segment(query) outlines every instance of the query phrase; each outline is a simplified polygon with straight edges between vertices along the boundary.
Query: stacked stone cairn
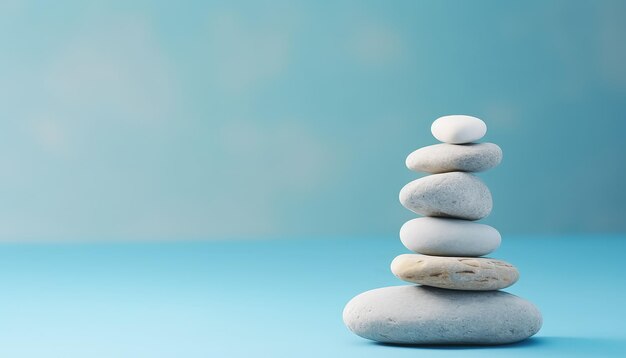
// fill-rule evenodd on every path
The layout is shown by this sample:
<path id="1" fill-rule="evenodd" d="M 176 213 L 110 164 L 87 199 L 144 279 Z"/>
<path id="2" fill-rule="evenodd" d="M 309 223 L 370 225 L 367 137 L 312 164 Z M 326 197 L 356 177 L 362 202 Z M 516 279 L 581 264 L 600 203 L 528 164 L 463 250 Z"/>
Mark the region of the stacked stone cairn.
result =
<path id="1" fill-rule="evenodd" d="M 492 143 L 474 143 L 486 135 L 486 124 L 478 118 L 462 115 L 440 117 L 431 126 L 433 136 L 443 143 L 420 148 L 409 155 L 405 163 L 410 170 L 432 174 L 409 183 L 400 190 L 400 201 L 404 207 L 425 217 L 412 219 L 403 225 L 400 231 L 401 242 L 410 250 L 416 253 L 397 256 L 391 264 L 391 272 L 400 279 L 417 285 L 385 287 L 365 292 L 353 298 L 344 308 L 343 319 L 348 328 L 359 336 L 379 342 L 402 344 L 480 344 L 486 345 L 514 343 L 528 338 L 538 332 L 542 324 L 541 313 L 533 304 L 519 297 L 499 290 L 515 284 L 519 276 L 518 269 L 505 261 L 483 257 L 497 249 L 501 242 L 501 236 L 494 227 L 474 222 L 489 215 L 492 209 L 492 196 L 487 186 L 472 173 L 494 168 L 501 162 L 502 154 L 500 147 Z"/>

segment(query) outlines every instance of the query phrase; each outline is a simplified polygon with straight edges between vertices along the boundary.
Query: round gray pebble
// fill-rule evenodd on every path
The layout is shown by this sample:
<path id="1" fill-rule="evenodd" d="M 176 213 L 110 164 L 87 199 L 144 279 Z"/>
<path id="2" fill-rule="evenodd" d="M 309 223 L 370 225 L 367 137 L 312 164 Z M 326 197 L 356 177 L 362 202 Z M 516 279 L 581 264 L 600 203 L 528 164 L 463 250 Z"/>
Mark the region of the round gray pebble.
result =
<path id="1" fill-rule="evenodd" d="M 400 238 L 405 247 L 417 253 L 438 256 L 481 256 L 489 254 L 498 248 L 501 242 L 501 234 L 492 226 L 459 219 L 422 217 L 407 221 L 400 229 Z"/>
<path id="2" fill-rule="evenodd" d="M 410 154 L 406 160 L 406 166 L 413 171 L 432 173 L 442 173 L 455 171 L 472 172 L 478 172 L 487 170 L 496 167 L 502 161 L 502 151 L 498 145 L 491 143 L 468 144 L 460 145 L 443 143 L 428 146 L 418 149 Z"/>
<path id="3" fill-rule="evenodd" d="M 486 217 L 492 210 L 492 196 L 487 186 L 479 179 L 472 174 L 459 172 L 449 172 L 451 173 L 434 174 L 413 181 L 404 186 L 400 191 L 399 198 L 403 206 L 414 212 L 425 216 L 450 217 L 471 220 L 476 220 Z"/>
<path id="4" fill-rule="evenodd" d="M 367 291 L 353 298 L 346 306 L 343 312 L 344 323 L 354 333 L 364 338 L 385 343 L 410 344 L 505 344 L 517 342 L 530 337 L 540 330 L 542 323 L 541 313 L 533 304 L 517 296 L 501 291 L 455 291 L 423 286 L 393 286 Z"/>

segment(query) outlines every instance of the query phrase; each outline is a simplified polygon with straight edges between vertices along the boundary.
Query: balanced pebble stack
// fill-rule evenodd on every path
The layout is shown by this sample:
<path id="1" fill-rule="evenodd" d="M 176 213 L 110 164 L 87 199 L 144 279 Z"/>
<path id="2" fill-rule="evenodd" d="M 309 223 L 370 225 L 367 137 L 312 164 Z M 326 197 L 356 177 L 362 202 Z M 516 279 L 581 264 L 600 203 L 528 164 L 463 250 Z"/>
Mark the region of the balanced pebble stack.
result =
<path id="1" fill-rule="evenodd" d="M 424 216 L 409 221 L 401 227 L 400 236 L 402 243 L 416 254 L 404 254 L 396 257 L 391 264 L 391 272 L 400 279 L 418 285 L 385 287 L 365 292 L 353 298 L 344 308 L 343 319 L 348 328 L 359 336 L 380 342 L 404 344 L 504 344 L 521 341 L 537 333 L 542 325 L 542 316 L 533 304 L 519 297 L 499 290 L 515 284 L 519 276 L 518 269 L 505 261 L 483 257 L 497 249 L 501 242 L 501 236 L 494 227 L 474 222 L 489 215 L 492 209 L 492 196 L 487 186 L 472 173 L 495 168 L 502 160 L 502 150 L 494 143 L 474 143 L 486 135 L 486 124 L 478 118 L 462 115 L 440 117 L 431 126 L 433 136 L 443 143 L 420 148 L 407 156 L 406 165 L 410 170 L 432 174 L 406 184 L 400 191 L 400 201 L 405 208 Z"/>

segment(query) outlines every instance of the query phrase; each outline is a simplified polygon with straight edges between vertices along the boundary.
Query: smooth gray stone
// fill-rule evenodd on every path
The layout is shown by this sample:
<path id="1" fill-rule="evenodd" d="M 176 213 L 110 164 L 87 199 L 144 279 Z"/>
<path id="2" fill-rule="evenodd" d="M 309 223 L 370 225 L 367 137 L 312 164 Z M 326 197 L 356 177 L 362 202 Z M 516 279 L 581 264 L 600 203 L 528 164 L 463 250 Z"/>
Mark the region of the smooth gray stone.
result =
<path id="1" fill-rule="evenodd" d="M 489 254 L 498 248 L 501 242 L 501 235 L 496 229 L 488 225 L 460 219 L 425 217 L 420 217 L 408 221 L 400 228 L 400 238 L 405 247 L 415 252 L 428 255 L 441 256 L 481 256 Z"/>
<path id="2" fill-rule="evenodd" d="M 498 145 L 491 143 L 468 144 L 460 145 L 443 143 L 428 146 L 418 149 L 410 154 L 406 160 L 406 166 L 411 170 L 419 172 L 436 173 L 442 173 L 455 171 L 472 172 L 478 172 L 487 170 L 496 167 L 502 161 L 502 151 Z"/>
<path id="3" fill-rule="evenodd" d="M 479 179 L 472 174 L 459 172 L 449 172 L 451 173 L 434 174 L 413 181 L 404 186 L 400 191 L 399 198 L 403 206 L 414 212 L 425 216 L 450 217 L 471 220 L 481 219 L 489 215 L 492 209 L 492 196 L 486 185 Z"/>
<path id="4" fill-rule="evenodd" d="M 519 272 L 514 266 L 504 261 L 490 258 L 456 257 L 445 257 L 414 254 L 403 254 L 396 257 L 391 264 L 391 270 L 395 276 L 405 281 L 430 286 L 449 289 L 478 291 L 495 290 L 509 287 L 519 279 Z"/>
<path id="5" fill-rule="evenodd" d="M 424 286 L 391 286 L 367 291 L 353 298 L 344 308 L 343 319 L 346 326 L 353 332 L 361 337 L 380 342 L 403 344 L 478 344 L 489 345 L 513 343 L 523 340 L 537 333 L 542 325 L 541 313 L 533 304 L 517 296 L 501 291 L 456 291 Z"/>

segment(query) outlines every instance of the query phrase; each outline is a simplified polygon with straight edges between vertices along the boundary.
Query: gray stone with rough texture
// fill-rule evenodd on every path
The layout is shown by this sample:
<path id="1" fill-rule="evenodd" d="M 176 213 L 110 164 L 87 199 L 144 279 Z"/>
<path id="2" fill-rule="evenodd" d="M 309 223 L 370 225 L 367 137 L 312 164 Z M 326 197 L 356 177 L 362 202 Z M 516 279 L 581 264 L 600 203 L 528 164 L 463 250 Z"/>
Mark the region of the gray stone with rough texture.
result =
<path id="1" fill-rule="evenodd" d="M 465 144 L 460 145 L 442 143 L 423 147 L 411 153 L 406 160 L 406 166 L 413 171 L 432 173 L 442 173 L 455 171 L 472 172 L 478 172 L 487 170 L 496 167 L 502 161 L 502 151 L 498 145 L 491 143 Z"/>
<path id="2" fill-rule="evenodd" d="M 487 225 L 460 219 L 425 217 L 408 220 L 400 229 L 400 238 L 405 247 L 415 252 L 428 255 L 441 256 L 481 256 L 489 254 L 498 248 L 501 242 L 501 235 L 496 229 Z"/>
<path id="3" fill-rule="evenodd" d="M 403 344 L 506 344 L 521 341 L 537 333 L 542 325 L 541 313 L 533 304 L 517 296 L 501 291 L 455 291 L 423 286 L 393 286 L 367 291 L 353 298 L 346 306 L 343 312 L 344 323 L 353 332 L 361 337 L 380 342 Z"/>
<path id="4" fill-rule="evenodd" d="M 472 174 L 459 172 L 449 172 L 451 173 L 433 174 L 413 181 L 404 186 L 400 191 L 399 198 L 403 206 L 414 212 L 425 216 L 450 217 L 472 220 L 476 220 L 486 217 L 492 210 L 492 196 L 486 185 L 479 179 Z"/>
<path id="5" fill-rule="evenodd" d="M 508 287 L 515 283 L 519 277 L 519 272 L 514 266 L 504 261 L 489 258 L 455 257 L 444 257 L 413 254 L 403 254 L 396 257 L 391 264 L 391 270 L 395 276 L 404 281 L 430 286 L 448 289 L 481 291 L 490 290 L 496 290 Z"/>

